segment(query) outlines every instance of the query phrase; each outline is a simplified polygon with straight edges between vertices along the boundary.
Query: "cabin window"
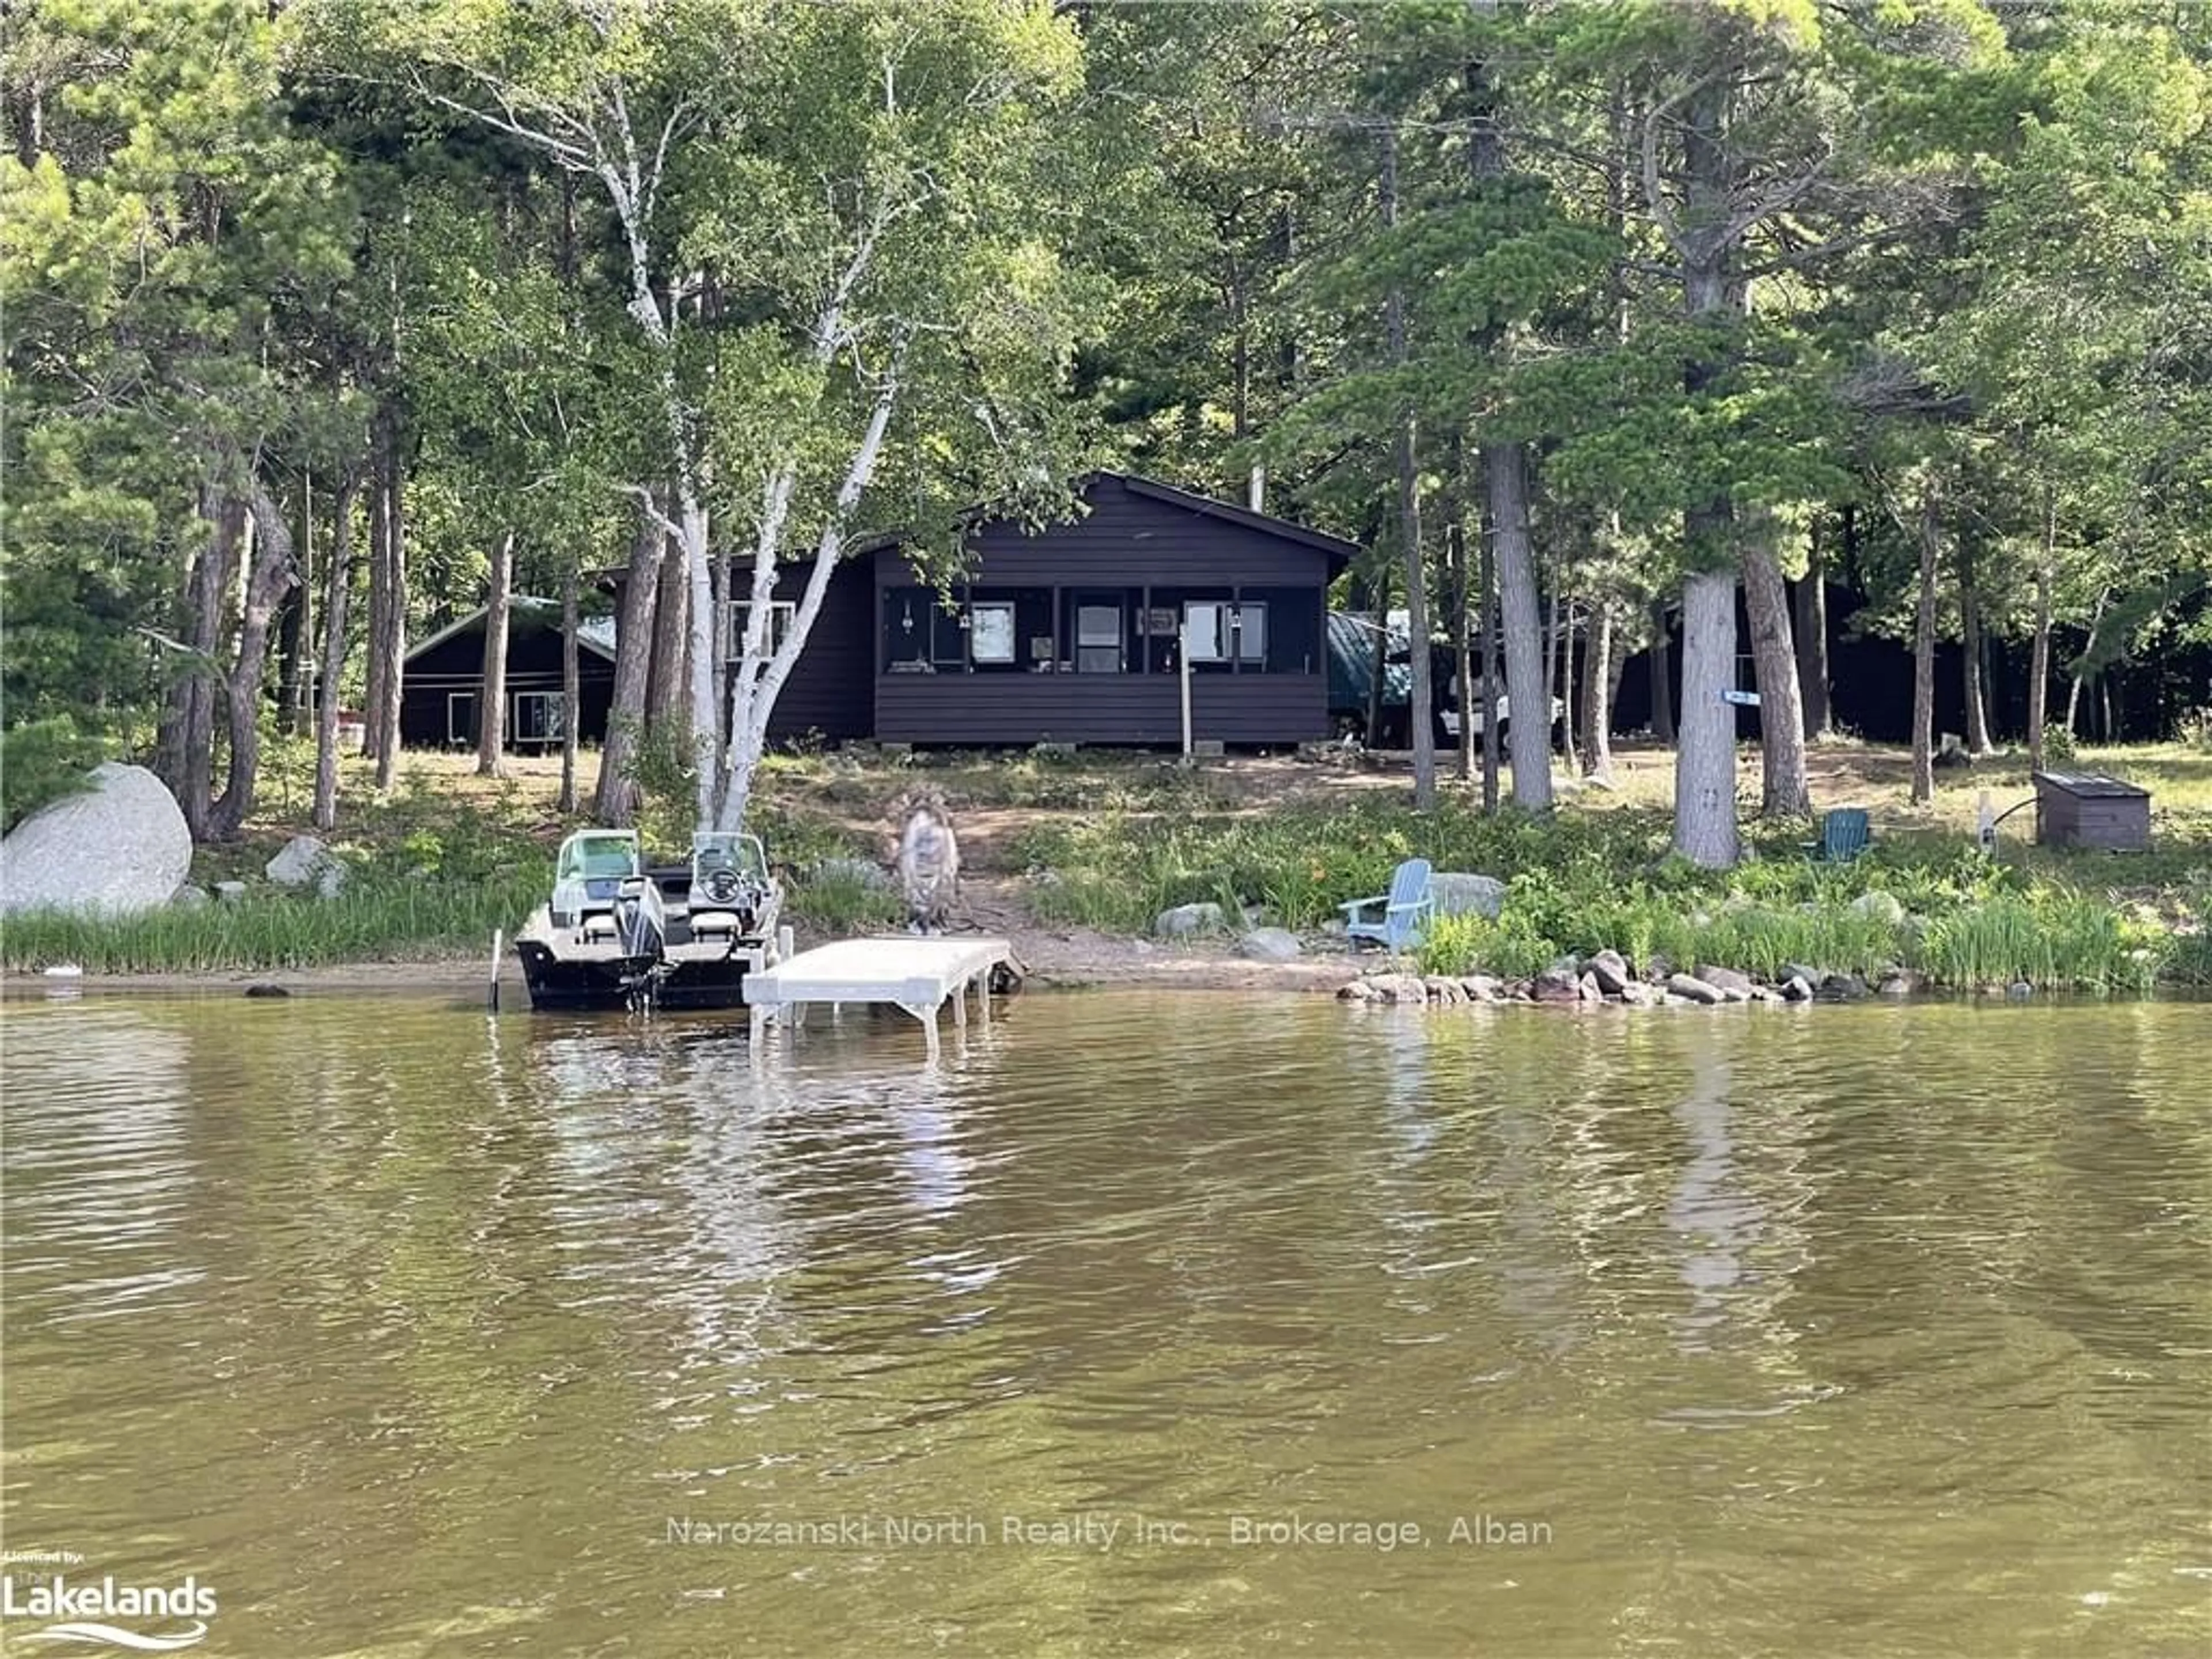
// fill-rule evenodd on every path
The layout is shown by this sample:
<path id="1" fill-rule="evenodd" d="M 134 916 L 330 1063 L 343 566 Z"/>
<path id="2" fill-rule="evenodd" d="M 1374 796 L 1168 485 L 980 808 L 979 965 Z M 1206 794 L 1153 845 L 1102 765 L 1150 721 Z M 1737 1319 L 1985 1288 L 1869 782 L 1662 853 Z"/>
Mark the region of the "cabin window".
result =
<path id="1" fill-rule="evenodd" d="M 794 623 L 796 605 L 793 601 L 773 600 L 769 603 L 769 617 L 766 647 L 770 653 L 780 647 L 790 633 Z M 730 621 L 728 634 L 727 657 L 732 660 L 740 659 L 744 654 L 745 638 L 752 609 L 751 600 L 732 602 L 727 607 Z"/>
<path id="2" fill-rule="evenodd" d="M 970 607 L 970 647 L 974 661 L 979 665 L 1013 665 L 1017 660 L 1016 605 L 1010 600 L 978 601 Z"/>
<path id="3" fill-rule="evenodd" d="M 514 697 L 513 737 L 515 743 L 550 743 L 562 740 L 566 729 L 564 694 L 554 691 L 519 692 Z"/>
<path id="4" fill-rule="evenodd" d="M 1193 602 L 1186 606 L 1185 619 L 1189 633 L 1189 654 L 1192 664 L 1238 662 L 1264 666 L 1267 659 L 1267 604 L 1248 601 L 1241 603 Z"/>

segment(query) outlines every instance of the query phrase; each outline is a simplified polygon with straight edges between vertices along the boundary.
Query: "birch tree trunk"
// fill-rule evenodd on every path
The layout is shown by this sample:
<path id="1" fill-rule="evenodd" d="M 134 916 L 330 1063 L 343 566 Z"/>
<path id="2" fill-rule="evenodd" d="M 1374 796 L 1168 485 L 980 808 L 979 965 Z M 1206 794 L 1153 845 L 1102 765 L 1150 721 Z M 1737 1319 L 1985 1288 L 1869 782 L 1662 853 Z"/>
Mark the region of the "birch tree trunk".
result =
<path id="1" fill-rule="evenodd" d="M 515 533 L 511 528 L 503 534 L 491 557 L 478 701 L 477 775 L 497 779 L 507 775 L 503 759 L 506 734 L 507 668 L 510 627 Z"/>
<path id="2" fill-rule="evenodd" d="M 647 688 L 661 567 L 668 539 L 648 501 L 635 533 L 617 622 L 617 653 L 607 734 L 601 754 L 593 815 L 600 824 L 619 828 L 634 823 L 635 813 L 635 789 L 629 775 L 645 727 Z"/>
<path id="3" fill-rule="evenodd" d="M 337 747 L 341 679 L 344 660 L 352 567 L 352 515 L 358 489 L 358 477 L 349 471 L 341 482 L 334 505 L 333 533 L 328 561 L 328 592 L 325 605 L 321 665 L 316 689 L 317 762 L 313 813 L 314 826 L 326 833 L 336 828 L 338 782 Z"/>
<path id="4" fill-rule="evenodd" d="M 1984 690 L 1983 640 L 1976 568 L 1969 537 L 1960 535 L 1957 556 L 1961 611 L 1966 726 L 1966 738 L 1970 752 L 1978 757 L 1993 751 Z"/>
<path id="5" fill-rule="evenodd" d="M 732 831 L 742 827 L 755 775 L 765 750 L 768 728 L 775 704 L 818 617 L 836 565 L 843 556 L 848 528 L 863 495 L 872 481 L 902 386 L 904 345 L 894 346 L 890 362 L 815 549 L 807 580 L 783 642 L 769 651 L 770 603 L 775 580 L 775 550 L 780 540 L 793 477 L 788 468 L 770 485 L 769 506 L 756 544 L 752 595 L 741 658 L 730 670 L 731 707 L 725 772 L 718 789 L 713 828 Z M 694 653 L 706 652 L 705 618 L 694 613 L 692 632 Z M 704 681 L 695 654 L 695 683 Z"/>
<path id="6" fill-rule="evenodd" d="M 252 527 L 253 555 L 246 592 L 235 659 L 226 679 L 228 695 L 228 763 L 225 790 L 211 808 L 209 828 L 214 836 L 226 839 L 235 836 L 252 811 L 258 780 L 259 719 L 270 634 L 278 605 L 295 580 L 292 534 L 281 505 L 256 480 L 247 503 Z"/>
<path id="7" fill-rule="evenodd" d="M 2100 592 L 2081 657 L 2072 672 L 2067 708 L 2066 727 L 2069 735 L 2079 736 L 2078 709 L 2085 682 L 2096 672 L 2084 665 L 2095 659 L 2103 616 L 2110 599 L 2110 587 Z"/>
<path id="8" fill-rule="evenodd" d="M 1915 629 L 1911 800 L 1917 804 L 1933 800 L 1933 745 L 1934 666 L 1939 532 L 1937 487 L 1931 479 L 1923 488 L 1918 538 L 1918 593 Z"/>

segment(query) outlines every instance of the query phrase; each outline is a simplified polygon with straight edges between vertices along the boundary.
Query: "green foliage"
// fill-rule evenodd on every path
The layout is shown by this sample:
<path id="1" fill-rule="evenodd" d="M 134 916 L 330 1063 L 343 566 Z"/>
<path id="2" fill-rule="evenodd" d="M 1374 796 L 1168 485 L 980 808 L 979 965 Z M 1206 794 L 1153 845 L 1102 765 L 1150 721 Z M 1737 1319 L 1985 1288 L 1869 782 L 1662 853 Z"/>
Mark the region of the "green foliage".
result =
<path id="1" fill-rule="evenodd" d="M 429 881 L 410 877 L 356 876 L 335 898 L 263 891 L 238 902 L 166 908 L 128 918 L 94 920 L 52 912 L 12 915 L 0 927 L 0 962 L 9 971 L 33 973 L 54 963 L 74 963 L 94 974 L 227 971 L 303 968 L 390 959 L 416 960 L 427 953 L 465 956 L 485 952 L 495 928 L 512 932 L 534 905 L 542 902 L 550 878 L 550 860 L 542 860 L 489 881 Z"/>
<path id="2" fill-rule="evenodd" d="M 2132 989 L 2148 984 L 2178 960 L 2164 930 L 2130 921 L 2111 902 L 2017 864 L 1997 863 L 1954 836 L 1885 836 L 1861 859 L 1834 866 L 1805 859 L 1790 840 L 1733 872 L 1704 871 L 1665 852 L 1669 828 L 1662 814 L 1624 810 L 1548 821 L 1448 809 L 1419 820 L 1382 805 L 1352 805 L 1325 811 L 1282 810 L 1257 819 L 1212 814 L 1113 815 L 1091 823 L 1049 825 L 1027 834 L 1018 852 L 1031 869 L 1030 902 L 1042 917 L 1117 931 L 1146 933 L 1159 910 L 1194 902 L 1263 905 L 1283 927 L 1310 930 L 1335 917 L 1342 902 L 1384 891 L 1396 863 L 1418 854 L 1443 869 L 1481 871 L 1508 884 L 1498 917 L 1440 917 L 1418 955 L 1425 971 L 1527 976 L 1564 957 L 1613 949 L 1640 966 L 1659 957 L 1684 969 L 1705 961 L 1772 978 L 1788 963 L 1869 975 L 1890 966 L 1911 966 L 1938 984 L 1965 988 L 2021 978 L 2056 988 Z M 1886 895 L 1904 908 L 1901 923 L 1855 903 L 1870 894 Z"/>
<path id="3" fill-rule="evenodd" d="M 792 916 L 820 932 L 839 935 L 884 929 L 902 919 L 902 907 L 897 896 L 880 885 L 843 872 L 819 872 L 799 880 L 787 891 L 787 907 Z"/>

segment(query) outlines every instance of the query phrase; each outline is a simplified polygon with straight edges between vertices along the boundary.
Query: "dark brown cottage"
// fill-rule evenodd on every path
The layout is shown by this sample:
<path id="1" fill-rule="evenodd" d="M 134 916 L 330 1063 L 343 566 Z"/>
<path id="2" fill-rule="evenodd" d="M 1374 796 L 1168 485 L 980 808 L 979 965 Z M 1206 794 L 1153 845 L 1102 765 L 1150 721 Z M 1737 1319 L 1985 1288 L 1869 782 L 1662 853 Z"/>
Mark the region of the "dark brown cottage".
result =
<path id="1" fill-rule="evenodd" d="M 1048 741 L 1136 746 L 1181 744 L 1181 635 L 1189 626 L 1194 738 L 1236 745 L 1287 744 L 1329 735 L 1326 589 L 1358 550 L 1354 544 L 1268 515 L 1127 475 L 1096 473 L 1080 487 L 1085 516 L 1030 533 L 1014 522 L 985 521 L 972 532 L 967 569 L 945 601 L 894 543 L 854 554 L 834 572 L 823 610 L 773 713 L 770 739 L 866 738 L 921 744 L 1001 745 Z M 787 627 L 808 570 L 801 562 L 780 572 L 774 628 Z M 742 604 L 729 637 L 740 638 Z"/>

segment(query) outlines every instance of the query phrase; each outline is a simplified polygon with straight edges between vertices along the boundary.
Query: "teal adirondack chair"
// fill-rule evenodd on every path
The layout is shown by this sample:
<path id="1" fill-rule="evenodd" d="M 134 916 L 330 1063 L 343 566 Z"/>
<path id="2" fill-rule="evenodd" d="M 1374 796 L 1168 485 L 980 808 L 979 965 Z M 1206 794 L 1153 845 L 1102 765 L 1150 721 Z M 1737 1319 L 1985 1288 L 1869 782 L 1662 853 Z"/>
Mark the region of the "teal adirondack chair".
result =
<path id="1" fill-rule="evenodd" d="M 1863 809 L 1833 809 L 1824 814 L 1821 839 L 1806 844 L 1806 852 L 1818 861 L 1837 863 L 1850 861 L 1867 848 L 1870 841 L 1869 813 Z"/>
<path id="2" fill-rule="evenodd" d="M 1433 915 L 1434 901 L 1430 890 L 1431 866 L 1427 860 L 1413 859 L 1401 863 L 1394 872 L 1389 894 L 1346 902 L 1339 907 L 1345 914 L 1346 936 L 1355 940 L 1373 940 L 1395 953 L 1418 943 Z M 1380 906 L 1379 918 L 1370 919 L 1364 913 Z"/>

